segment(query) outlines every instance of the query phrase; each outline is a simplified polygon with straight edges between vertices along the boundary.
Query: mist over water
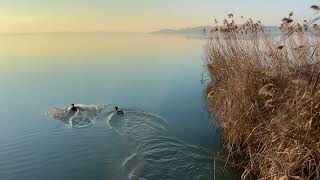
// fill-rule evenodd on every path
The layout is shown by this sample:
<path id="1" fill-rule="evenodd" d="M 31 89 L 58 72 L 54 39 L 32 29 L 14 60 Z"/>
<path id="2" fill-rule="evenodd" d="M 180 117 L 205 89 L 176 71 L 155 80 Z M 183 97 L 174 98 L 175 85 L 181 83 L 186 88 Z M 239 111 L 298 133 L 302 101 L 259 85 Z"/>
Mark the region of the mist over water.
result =
<path id="1" fill-rule="evenodd" d="M 203 71 L 201 55 L 203 42 L 198 39 L 189 39 L 173 37 L 162 37 L 139 34 L 47 34 L 43 35 L 0 36 L 0 100 L 0 179 L 12 180 L 29 179 L 65 180 L 74 179 L 82 180 L 93 179 L 101 180 L 152 179 L 211 179 L 212 154 L 220 148 L 215 127 L 203 108 L 201 75 Z M 71 103 L 82 104 L 86 110 L 69 115 L 66 109 Z M 114 103 L 126 112 L 124 116 L 112 116 Z M 54 112 L 49 117 L 47 111 Z M 91 107 L 103 107 L 94 109 Z"/>

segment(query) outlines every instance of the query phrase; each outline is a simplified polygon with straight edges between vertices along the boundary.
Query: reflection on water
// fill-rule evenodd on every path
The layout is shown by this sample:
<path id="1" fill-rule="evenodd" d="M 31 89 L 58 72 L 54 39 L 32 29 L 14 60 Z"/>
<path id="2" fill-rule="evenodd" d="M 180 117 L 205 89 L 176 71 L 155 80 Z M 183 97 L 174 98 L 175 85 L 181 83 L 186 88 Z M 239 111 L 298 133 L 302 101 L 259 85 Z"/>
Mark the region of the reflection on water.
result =
<path id="1" fill-rule="evenodd" d="M 203 63 L 201 57 L 201 40 L 172 37 L 161 37 L 142 34 L 40 34 L 17 36 L 0 36 L 0 180 L 19 180 L 23 179 L 42 180 L 72 179 L 83 180 L 126 180 L 130 177 L 153 179 L 157 175 L 166 179 L 188 179 L 187 175 L 200 179 L 204 176 L 208 179 L 211 153 L 220 149 L 215 128 L 203 109 L 201 76 Z M 88 104 L 118 104 L 125 107 L 131 107 L 123 117 L 111 117 L 108 125 L 106 121 L 113 107 L 108 106 L 100 112 L 65 115 L 65 108 L 71 103 L 79 103 Z M 57 105 L 61 106 L 54 110 L 61 121 L 49 120 L 46 112 Z M 90 128 L 66 128 L 66 124 L 73 127 L 90 125 Z"/>

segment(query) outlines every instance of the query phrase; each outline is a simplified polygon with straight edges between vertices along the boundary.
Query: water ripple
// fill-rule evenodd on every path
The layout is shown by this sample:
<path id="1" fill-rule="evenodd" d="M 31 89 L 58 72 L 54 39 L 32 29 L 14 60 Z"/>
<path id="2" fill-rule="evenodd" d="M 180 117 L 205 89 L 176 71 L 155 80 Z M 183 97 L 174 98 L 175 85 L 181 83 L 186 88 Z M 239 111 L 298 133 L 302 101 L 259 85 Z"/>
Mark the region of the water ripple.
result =
<path id="1" fill-rule="evenodd" d="M 167 133 L 168 126 L 166 120 L 158 115 L 146 112 L 138 111 L 130 109 L 125 109 L 124 111 L 124 115 L 120 115 L 112 113 L 108 118 L 107 122 L 109 127 L 111 128 L 121 136 L 125 136 L 138 142 L 149 138 L 163 134 Z"/>
<path id="2" fill-rule="evenodd" d="M 189 144 L 173 137 L 167 137 L 168 131 L 166 120 L 157 115 L 145 112 L 141 112 L 132 110 L 126 110 L 124 115 L 112 114 L 108 117 L 108 126 L 120 135 L 128 138 L 134 140 L 137 144 L 135 152 L 125 159 L 122 164 L 122 172 L 127 175 L 129 179 L 165 179 L 178 179 L 193 180 L 210 179 L 211 175 L 212 152 L 204 148 Z"/>
<path id="3" fill-rule="evenodd" d="M 127 143 L 135 145 L 132 153 L 120 163 L 122 174 L 126 175 L 129 179 L 160 179 L 158 180 L 176 179 L 195 180 L 210 179 L 212 175 L 212 152 L 204 148 L 187 143 L 174 137 L 169 137 L 168 126 L 167 121 L 158 115 L 133 109 L 123 109 L 124 115 L 112 112 L 109 106 L 83 105 L 75 105 L 82 108 L 76 112 L 71 112 L 66 109 L 55 108 L 48 112 L 50 116 L 63 122 L 73 128 L 90 127 L 96 119 L 103 117 L 107 117 L 107 125 L 120 136 L 125 138 Z M 72 159 L 80 157 L 88 157 L 90 160 L 90 149 L 86 146 L 72 149 L 72 157 L 67 157 Z M 53 132 L 56 134 L 60 134 L 60 132 Z"/>

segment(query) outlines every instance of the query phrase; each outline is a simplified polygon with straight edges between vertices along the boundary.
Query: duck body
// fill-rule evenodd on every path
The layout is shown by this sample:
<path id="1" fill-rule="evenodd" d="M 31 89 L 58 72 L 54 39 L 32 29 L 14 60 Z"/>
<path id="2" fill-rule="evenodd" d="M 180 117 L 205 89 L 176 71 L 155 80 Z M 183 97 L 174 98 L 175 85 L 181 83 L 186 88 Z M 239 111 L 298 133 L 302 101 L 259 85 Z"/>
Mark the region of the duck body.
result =
<path id="1" fill-rule="evenodd" d="M 124 115 L 124 111 L 118 109 L 120 108 L 116 107 L 115 108 L 114 114 L 119 115 Z"/>
<path id="2" fill-rule="evenodd" d="M 121 110 L 119 110 L 115 112 L 115 114 L 120 115 L 124 115 L 124 112 Z"/>
<path id="3" fill-rule="evenodd" d="M 72 106 L 67 109 L 70 111 L 75 111 L 73 112 L 79 111 L 79 107 L 77 107 L 73 104 L 70 105 Z"/>

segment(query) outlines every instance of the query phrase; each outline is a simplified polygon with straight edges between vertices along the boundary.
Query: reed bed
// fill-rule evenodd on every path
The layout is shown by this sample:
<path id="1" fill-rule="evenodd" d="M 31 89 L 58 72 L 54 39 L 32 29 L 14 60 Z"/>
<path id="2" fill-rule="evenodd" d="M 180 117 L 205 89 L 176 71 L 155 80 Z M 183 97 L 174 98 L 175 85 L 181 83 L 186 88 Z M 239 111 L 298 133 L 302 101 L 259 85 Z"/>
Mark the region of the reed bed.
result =
<path id="1" fill-rule="evenodd" d="M 222 25 L 217 25 L 212 29 L 210 37 L 205 47 L 205 63 L 211 79 L 206 92 L 209 110 L 213 112 L 221 129 L 225 148 L 229 151 L 223 158 L 226 164 L 243 168 L 242 179 L 250 179 L 254 177 L 261 179 L 320 179 L 320 69 L 320 31 L 317 24 L 319 10 L 319 6 L 314 5 L 310 7 L 314 12 L 313 16 L 300 24 L 294 20 L 292 12 L 282 19 L 282 23 L 279 28 L 282 34 L 278 37 L 274 37 L 259 21 L 255 22 L 251 19 L 246 20 L 242 17 L 243 21 L 241 25 L 235 23 L 231 14 L 224 20 Z M 215 157 L 219 160 L 223 157 Z"/>

